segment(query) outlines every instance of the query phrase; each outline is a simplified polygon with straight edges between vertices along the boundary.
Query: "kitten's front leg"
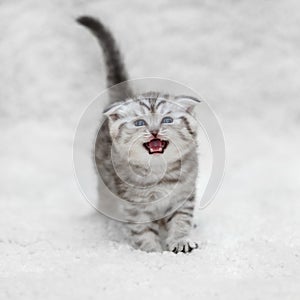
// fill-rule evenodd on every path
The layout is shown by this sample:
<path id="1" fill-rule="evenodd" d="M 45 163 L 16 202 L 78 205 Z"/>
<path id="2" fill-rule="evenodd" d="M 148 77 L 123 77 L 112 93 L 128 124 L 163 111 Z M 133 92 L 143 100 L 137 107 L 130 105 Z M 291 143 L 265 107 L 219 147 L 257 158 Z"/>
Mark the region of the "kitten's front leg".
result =
<path id="1" fill-rule="evenodd" d="M 197 248 L 198 248 L 198 244 L 194 242 L 189 239 L 189 235 L 192 225 L 193 214 L 194 206 L 194 197 L 190 197 L 178 210 L 169 217 L 166 218 L 166 225 L 168 232 L 168 236 L 166 242 L 168 250 L 176 253 L 181 252 L 187 253 L 192 251 Z"/>
<path id="2" fill-rule="evenodd" d="M 151 222 L 149 223 L 129 223 L 128 226 L 130 238 L 134 247 L 143 251 L 150 252 L 161 252 L 162 250 L 160 243 L 159 234 L 159 224 L 155 222 Z"/>

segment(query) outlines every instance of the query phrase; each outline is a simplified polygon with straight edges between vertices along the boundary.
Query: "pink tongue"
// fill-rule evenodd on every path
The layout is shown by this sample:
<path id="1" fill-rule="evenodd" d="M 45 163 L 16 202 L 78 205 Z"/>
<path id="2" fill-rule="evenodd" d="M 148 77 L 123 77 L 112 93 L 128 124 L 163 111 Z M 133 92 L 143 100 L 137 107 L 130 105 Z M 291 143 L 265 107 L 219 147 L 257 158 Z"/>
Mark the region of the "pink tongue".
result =
<path id="1" fill-rule="evenodd" d="M 149 147 L 150 145 L 151 150 L 156 151 L 160 149 L 161 147 L 162 149 L 162 144 L 161 140 L 157 140 L 159 139 L 155 140 L 151 140 L 149 143 Z"/>

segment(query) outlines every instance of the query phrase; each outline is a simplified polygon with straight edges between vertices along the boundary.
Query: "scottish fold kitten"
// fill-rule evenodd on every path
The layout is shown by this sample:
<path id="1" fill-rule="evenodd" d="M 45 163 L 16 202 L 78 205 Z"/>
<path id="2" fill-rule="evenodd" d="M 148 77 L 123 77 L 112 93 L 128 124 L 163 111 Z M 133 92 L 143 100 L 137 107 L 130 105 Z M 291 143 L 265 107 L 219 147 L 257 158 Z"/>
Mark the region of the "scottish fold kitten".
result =
<path id="1" fill-rule="evenodd" d="M 103 50 L 107 73 L 107 87 L 114 87 L 110 91 L 110 105 L 104 110 L 105 120 L 98 133 L 95 145 L 95 159 L 98 171 L 104 183 L 115 194 L 126 202 L 122 212 L 127 215 L 127 226 L 131 242 L 134 247 L 148 252 L 161 251 L 165 248 L 176 253 L 181 252 L 187 253 L 198 247 L 197 243 L 190 240 L 189 235 L 192 225 L 192 221 L 195 202 L 195 186 L 198 170 L 198 165 L 196 135 L 197 124 L 193 116 L 193 110 L 199 100 L 191 96 L 163 94 L 158 91 L 147 91 L 141 94 L 136 94 L 131 90 L 119 50 L 111 33 L 99 20 L 86 16 L 76 19 L 79 23 L 87 27 L 97 38 Z M 161 228 L 166 229 L 167 235 L 161 242 Z"/>

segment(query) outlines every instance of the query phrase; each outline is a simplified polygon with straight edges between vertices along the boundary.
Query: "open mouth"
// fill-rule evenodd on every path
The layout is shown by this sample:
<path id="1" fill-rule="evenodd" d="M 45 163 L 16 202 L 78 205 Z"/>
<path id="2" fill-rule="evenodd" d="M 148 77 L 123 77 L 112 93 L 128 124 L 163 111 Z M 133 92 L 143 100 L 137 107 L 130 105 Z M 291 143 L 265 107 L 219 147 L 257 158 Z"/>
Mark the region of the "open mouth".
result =
<path id="1" fill-rule="evenodd" d="M 147 151 L 148 149 L 149 154 L 162 153 L 164 153 L 164 151 L 167 147 L 169 143 L 170 142 L 163 140 L 159 139 L 155 138 L 157 139 L 153 139 L 148 142 L 143 144 L 143 145 Z"/>

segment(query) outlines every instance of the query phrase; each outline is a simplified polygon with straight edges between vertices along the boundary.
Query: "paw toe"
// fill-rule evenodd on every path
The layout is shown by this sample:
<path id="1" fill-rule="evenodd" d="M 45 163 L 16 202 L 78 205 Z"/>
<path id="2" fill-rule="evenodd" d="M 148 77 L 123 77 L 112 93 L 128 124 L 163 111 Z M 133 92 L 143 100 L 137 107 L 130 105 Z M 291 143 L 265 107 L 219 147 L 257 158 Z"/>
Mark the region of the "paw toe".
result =
<path id="1" fill-rule="evenodd" d="M 194 242 L 187 240 L 183 240 L 175 242 L 168 246 L 169 250 L 175 253 L 183 252 L 184 253 L 188 253 L 198 248 L 198 244 Z"/>

